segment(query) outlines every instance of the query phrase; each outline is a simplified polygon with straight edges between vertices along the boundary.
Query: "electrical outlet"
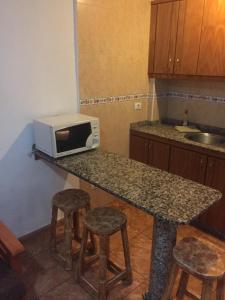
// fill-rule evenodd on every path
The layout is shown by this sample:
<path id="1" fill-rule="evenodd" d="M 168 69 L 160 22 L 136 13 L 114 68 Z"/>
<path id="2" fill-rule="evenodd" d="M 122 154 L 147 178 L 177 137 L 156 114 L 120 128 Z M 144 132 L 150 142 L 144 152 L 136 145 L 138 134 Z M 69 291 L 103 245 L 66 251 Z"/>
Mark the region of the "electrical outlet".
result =
<path id="1" fill-rule="evenodd" d="M 142 108 L 142 103 L 140 102 L 135 102 L 134 107 L 135 110 L 141 110 Z"/>

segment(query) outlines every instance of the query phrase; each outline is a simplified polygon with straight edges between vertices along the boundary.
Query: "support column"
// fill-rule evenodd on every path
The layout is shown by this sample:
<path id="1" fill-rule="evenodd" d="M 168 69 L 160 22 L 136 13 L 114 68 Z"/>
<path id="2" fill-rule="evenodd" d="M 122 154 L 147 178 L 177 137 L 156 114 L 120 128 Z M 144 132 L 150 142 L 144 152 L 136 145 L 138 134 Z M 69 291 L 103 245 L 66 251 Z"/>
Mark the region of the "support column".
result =
<path id="1" fill-rule="evenodd" d="M 169 275 L 173 248 L 176 244 L 177 226 L 176 224 L 172 224 L 159 220 L 155 218 L 154 221 L 153 230 L 152 249 L 151 262 L 151 266 L 149 282 L 149 290 L 144 297 L 145 300 L 161 300 L 164 290 L 166 286 Z"/>

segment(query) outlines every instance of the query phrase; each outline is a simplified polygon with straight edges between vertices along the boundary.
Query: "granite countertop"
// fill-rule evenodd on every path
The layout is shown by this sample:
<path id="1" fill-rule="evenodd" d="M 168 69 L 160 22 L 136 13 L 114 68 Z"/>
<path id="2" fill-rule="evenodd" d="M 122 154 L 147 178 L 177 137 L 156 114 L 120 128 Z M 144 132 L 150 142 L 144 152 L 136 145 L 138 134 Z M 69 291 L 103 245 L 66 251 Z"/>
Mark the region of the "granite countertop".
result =
<path id="1" fill-rule="evenodd" d="M 109 153 L 99 150 L 93 150 L 58 159 L 54 159 L 36 150 L 36 156 L 44 159 L 72 174 L 91 183 L 96 186 L 126 201 L 132 205 L 145 211 L 161 220 L 172 223 L 181 224 L 185 224 L 189 223 L 210 206 L 222 196 L 220 192 L 197 183 L 149 166 L 133 160 L 129 159 L 117 154 Z"/>
<path id="2" fill-rule="evenodd" d="M 174 127 L 175 126 L 165 124 L 157 123 L 152 123 L 149 121 L 145 121 L 143 122 L 133 123 L 130 128 L 133 130 L 149 134 L 175 141 L 180 142 L 185 144 L 198 146 L 198 147 L 215 151 L 225 153 L 225 147 L 221 147 L 217 146 L 204 144 L 196 142 L 189 140 L 184 137 L 186 133 L 182 133 L 177 131 Z"/>

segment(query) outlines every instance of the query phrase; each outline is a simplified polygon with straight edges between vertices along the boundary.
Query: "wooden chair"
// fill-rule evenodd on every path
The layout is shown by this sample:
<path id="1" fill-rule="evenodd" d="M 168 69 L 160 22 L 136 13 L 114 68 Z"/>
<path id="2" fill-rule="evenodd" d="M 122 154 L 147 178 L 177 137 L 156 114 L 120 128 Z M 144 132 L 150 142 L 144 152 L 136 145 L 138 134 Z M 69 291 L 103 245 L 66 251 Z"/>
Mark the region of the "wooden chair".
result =
<path id="1" fill-rule="evenodd" d="M 22 244 L 16 237 L 7 227 L 4 223 L 0 221 L 0 257 L 9 264 L 12 269 L 18 273 L 22 273 L 22 266 L 20 260 L 20 254 L 24 252 L 24 247 Z"/>
<path id="2" fill-rule="evenodd" d="M 78 281 L 83 288 L 93 296 L 100 300 L 104 300 L 107 299 L 107 294 L 110 288 L 119 281 L 124 280 L 130 285 L 132 281 L 132 274 L 130 262 L 130 257 L 126 224 L 127 220 L 126 215 L 116 209 L 107 207 L 99 207 L 88 212 L 84 222 L 84 228 L 78 268 Z M 95 286 L 85 278 L 85 271 L 89 265 L 96 261 L 96 259 L 90 261 L 89 263 L 85 262 L 85 255 L 87 244 L 87 240 L 89 232 L 99 236 L 100 244 L 99 257 L 96 258 L 99 259 L 99 276 L 98 287 Z M 119 231 L 121 231 L 123 245 L 125 264 L 125 270 L 121 270 L 121 268 L 109 260 L 109 240 L 110 236 Z M 109 280 L 107 280 L 107 269 L 111 272 L 115 274 L 115 276 Z"/>
<path id="3" fill-rule="evenodd" d="M 171 271 L 167 286 L 163 295 L 162 300 L 172 300 L 172 292 L 173 288 L 179 269 L 183 270 L 182 271 L 180 281 L 176 296 L 176 300 L 182 300 L 186 294 L 190 299 L 212 300 L 212 291 L 213 283 L 217 281 L 216 296 L 216 300 L 224 300 L 225 282 L 225 270 L 224 265 L 220 256 L 217 252 L 216 248 L 210 244 L 202 241 L 193 237 L 189 238 L 185 238 L 179 242 L 174 248 L 173 253 L 173 259 Z M 201 294 L 201 298 L 198 298 L 187 290 L 187 285 L 190 274 L 195 277 L 202 281 L 203 285 Z"/>
<path id="4" fill-rule="evenodd" d="M 73 239 L 80 243 L 81 243 L 81 238 L 79 234 L 79 210 L 84 209 L 87 213 L 90 209 L 90 197 L 88 193 L 82 190 L 78 189 L 69 189 L 58 192 L 54 196 L 52 202 L 53 206 L 52 207 L 51 235 L 51 242 L 53 250 L 57 250 L 57 246 L 56 231 L 57 223 L 58 209 L 64 212 L 64 249 L 62 255 L 65 261 L 65 270 L 71 270 L 73 261 L 72 244 Z M 94 239 L 92 234 L 91 236 L 91 244 L 90 248 L 92 252 L 95 252 L 95 244 Z"/>

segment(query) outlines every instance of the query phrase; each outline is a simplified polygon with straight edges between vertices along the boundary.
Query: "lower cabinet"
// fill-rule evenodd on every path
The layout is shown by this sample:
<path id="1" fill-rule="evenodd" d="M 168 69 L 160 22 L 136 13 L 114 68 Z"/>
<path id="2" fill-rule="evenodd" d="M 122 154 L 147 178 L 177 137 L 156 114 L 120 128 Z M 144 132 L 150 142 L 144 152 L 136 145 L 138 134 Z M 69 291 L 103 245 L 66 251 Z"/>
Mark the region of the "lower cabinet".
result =
<path id="1" fill-rule="evenodd" d="M 168 171 L 169 167 L 170 146 L 167 144 L 155 141 L 149 140 L 149 139 L 134 135 L 130 135 L 130 158 L 150 165 L 157 168 Z"/>
<path id="2" fill-rule="evenodd" d="M 162 142 L 150 137 L 149 138 L 131 134 L 130 137 L 130 158 L 131 158 L 169 172 L 214 188 L 220 190 L 223 194 L 222 199 L 216 203 L 200 216 L 196 223 L 199 226 L 225 239 L 225 156 L 222 158 L 213 157 L 209 154 L 202 154 L 200 150 L 199 152 L 183 148 L 179 145 L 175 145 L 162 138 Z"/>
<path id="3" fill-rule="evenodd" d="M 167 144 L 156 141 L 149 141 L 149 146 L 148 144 L 149 149 L 148 154 L 148 164 L 154 167 L 167 171 L 169 170 L 169 162 L 170 150 L 170 146 Z"/>
<path id="4" fill-rule="evenodd" d="M 137 136 L 135 135 L 131 135 L 130 138 L 130 158 L 147 164 L 148 162 L 148 140 L 142 137 Z"/>
<path id="5" fill-rule="evenodd" d="M 171 153 L 170 158 L 169 171 L 172 173 L 183 177 L 203 184 L 204 183 L 206 167 L 207 167 L 207 156 L 196 152 L 176 147 L 171 147 Z"/>
<path id="6" fill-rule="evenodd" d="M 199 219 L 200 223 L 204 226 L 202 227 L 210 228 L 216 231 L 217 232 L 223 232 L 225 236 L 225 160 L 211 157 L 209 157 L 208 160 L 206 175 L 205 185 L 206 185 L 219 190 L 223 193 L 223 197 L 203 214 Z"/>

